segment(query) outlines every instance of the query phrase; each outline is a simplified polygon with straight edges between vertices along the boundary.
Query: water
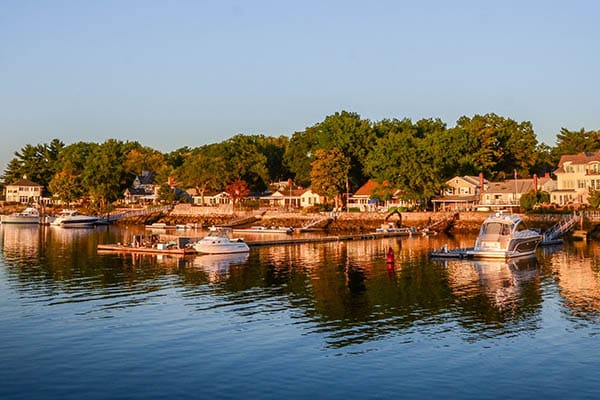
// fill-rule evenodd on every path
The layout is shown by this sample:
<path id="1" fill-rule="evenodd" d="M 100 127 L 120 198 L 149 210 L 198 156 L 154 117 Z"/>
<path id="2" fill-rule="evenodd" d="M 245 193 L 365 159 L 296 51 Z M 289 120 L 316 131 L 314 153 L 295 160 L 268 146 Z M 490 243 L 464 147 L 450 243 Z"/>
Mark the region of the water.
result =
<path id="1" fill-rule="evenodd" d="M 450 248 L 472 245 L 474 236 L 393 239 L 261 248 L 246 255 L 230 257 L 204 256 L 181 258 L 96 253 L 96 244 L 125 241 L 138 231 L 103 227 L 96 230 L 3 226 L 0 230 L 0 399 L 162 399 L 166 398 L 285 399 L 457 398 L 462 399 L 598 398 L 600 390 L 600 245 L 575 243 L 539 251 L 537 259 L 516 263 L 477 263 L 460 260 L 437 262 L 428 259 L 427 252 L 448 242 Z M 387 267 L 384 254 L 391 245 L 397 258 L 393 270 Z"/>

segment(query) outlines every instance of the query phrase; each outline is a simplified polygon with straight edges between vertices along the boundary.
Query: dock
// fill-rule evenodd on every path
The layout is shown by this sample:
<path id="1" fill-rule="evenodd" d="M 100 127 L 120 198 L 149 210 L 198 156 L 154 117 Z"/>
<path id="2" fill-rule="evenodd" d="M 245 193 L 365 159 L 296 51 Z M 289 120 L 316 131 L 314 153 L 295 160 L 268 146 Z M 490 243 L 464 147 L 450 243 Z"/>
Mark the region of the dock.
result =
<path id="1" fill-rule="evenodd" d="M 320 243 L 348 241 L 363 240 L 371 240 L 394 237 L 406 237 L 406 234 L 400 233 L 392 233 L 384 232 L 380 233 L 370 233 L 350 235 L 341 235 L 306 238 L 287 238 L 246 242 L 250 248 L 282 245 L 293 245 L 297 244 Z"/>
<path id="2" fill-rule="evenodd" d="M 305 238 L 286 238 L 256 241 L 246 241 L 247 245 L 251 248 L 286 245 L 292 245 L 314 243 L 323 243 L 362 240 L 371 240 L 394 237 L 404 237 L 407 235 L 395 233 L 368 233 L 364 234 L 331 236 Z M 185 246 L 166 248 L 117 244 L 99 244 L 96 249 L 100 252 L 142 253 L 152 254 L 191 255 L 197 254 L 194 248 Z M 187 238 L 182 238 L 184 244 L 191 241 Z"/>
<path id="3" fill-rule="evenodd" d="M 168 248 L 146 247 L 142 246 L 140 247 L 124 245 L 114 244 L 99 244 L 97 247 L 98 252 L 107 252 L 130 253 L 162 254 L 163 255 L 189 255 L 196 254 L 196 252 L 193 248 L 189 247 L 185 248 Z"/>

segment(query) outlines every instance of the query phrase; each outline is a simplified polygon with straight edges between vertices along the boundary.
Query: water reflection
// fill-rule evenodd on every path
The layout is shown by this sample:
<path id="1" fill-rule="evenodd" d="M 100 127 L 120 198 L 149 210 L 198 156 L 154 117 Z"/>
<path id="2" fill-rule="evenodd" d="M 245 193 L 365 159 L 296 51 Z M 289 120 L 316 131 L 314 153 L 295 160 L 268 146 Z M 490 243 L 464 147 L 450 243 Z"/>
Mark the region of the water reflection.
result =
<path id="1" fill-rule="evenodd" d="M 32 301 L 61 304 L 89 302 L 88 314 L 148 304 L 160 296 L 181 299 L 194 313 L 223 307 L 232 316 L 253 322 L 257 316 L 278 319 L 289 315 L 308 334 L 321 334 L 326 346 L 338 348 L 400 335 L 409 343 L 417 332 L 433 337 L 454 330 L 468 340 L 538 329 L 544 294 L 543 280 L 559 288 L 566 310 L 574 318 L 598 321 L 600 306 L 600 248 L 594 243 L 584 246 L 567 244 L 557 249 L 541 249 L 537 259 L 503 262 L 476 262 L 461 260 L 438 262 L 429 260 L 428 252 L 447 243 L 451 247 L 465 247 L 472 244 L 475 236 L 401 238 L 268 247 L 253 249 L 250 254 L 180 257 L 143 254 L 97 254 L 96 243 L 124 242 L 139 232 L 134 229 L 103 228 L 78 230 L 54 229 L 47 227 L 5 226 L 0 229 L 2 259 L 8 278 L 7 284 Z M 393 266 L 386 264 L 386 251 L 393 248 L 395 259 Z"/>

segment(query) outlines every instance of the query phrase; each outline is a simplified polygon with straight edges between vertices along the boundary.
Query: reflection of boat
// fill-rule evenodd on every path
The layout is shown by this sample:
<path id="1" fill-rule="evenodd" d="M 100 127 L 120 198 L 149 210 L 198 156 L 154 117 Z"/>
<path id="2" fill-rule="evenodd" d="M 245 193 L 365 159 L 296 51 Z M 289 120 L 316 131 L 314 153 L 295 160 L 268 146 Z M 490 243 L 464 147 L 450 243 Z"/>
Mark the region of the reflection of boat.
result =
<path id="1" fill-rule="evenodd" d="M 242 238 L 232 239 L 230 235 L 231 231 L 231 228 L 217 227 L 213 227 L 207 236 L 192 245 L 196 251 L 200 253 L 213 254 L 219 254 L 240 253 L 249 252 L 249 247 Z"/>
<path id="2" fill-rule="evenodd" d="M 66 209 L 61 211 L 57 217 L 50 223 L 52 226 L 69 227 L 92 227 L 96 224 L 98 219 L 97 217 L 80 214 L 75 210 L 70 210 Z"/>
<path id="3" fill-rule="evenodd" d="M 248 261 L 249 253 L 245 252 L 246 253 L 218 254 L 205 254 L 196 256 L 193 264 L 196 266 L 200 266 L 207 269 L 214 270 L 219 270 L 229 268 L 230 266 L 243 264 Z"/>
<path id="4" fill-rule="evenodd" d="M 194 257 L 193 266 L 205 272 L 208 276 L 209 282 L 216 282 L 226 278 L 229 274 L 230 268 L 237 265 L 243 265 L 248 261 L 249 253 L 222 254 L 205 254 Z"/>
<path id="5" fill-rule="evenodd" d="M 40 224 L 40 214 L 37 208 L 33 207 L 27 207 L 22 212 L 12 213 L 13 214 L 3 216 L 1 222 L 4 224 Z"/>
<path id="6" fill-rule="evenodd" d="M 534 255 L 537 247 L 543 237 L 539 232 L 526 228 L 521 218 L 515 215 L 503 215 L 501 212 L 487 218 L 483 223 L 473 248 L 466 251 L 467 257 L 478 258 L 507 258 L 529 256 Z"/>
<path id="7" fill-rule="evenodd" d="M 270 227 L 264 226 L 253 226 L 246 228 L 241 228 L 233 229 L 233 233 L 282 233 L 291 234 L 294 232 L 294 228 L 292 227 L 268 226 Z"/>

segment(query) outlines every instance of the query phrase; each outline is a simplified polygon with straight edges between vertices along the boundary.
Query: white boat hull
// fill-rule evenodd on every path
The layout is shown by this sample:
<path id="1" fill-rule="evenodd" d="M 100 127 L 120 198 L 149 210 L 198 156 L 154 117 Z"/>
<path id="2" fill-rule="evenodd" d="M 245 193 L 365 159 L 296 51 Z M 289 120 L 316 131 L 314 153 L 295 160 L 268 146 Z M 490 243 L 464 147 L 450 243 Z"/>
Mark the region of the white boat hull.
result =
<path id="1" fill-rule="evenodd" d="M 194 249 L 199 253 L 208 254 L 223 254 L 244 253 L 249 252 L 249 246 L 244 242 L 217 243 L 204 243 L 200 242 L 194 245 Z"/>
<path id="2" fill-rule="evenodd" d="M 18 216 L 6 215 L 2 217 L 1 223 L 6 224 L 39 224 L 40 222 L 40 217 L 30 216 Z"/>

